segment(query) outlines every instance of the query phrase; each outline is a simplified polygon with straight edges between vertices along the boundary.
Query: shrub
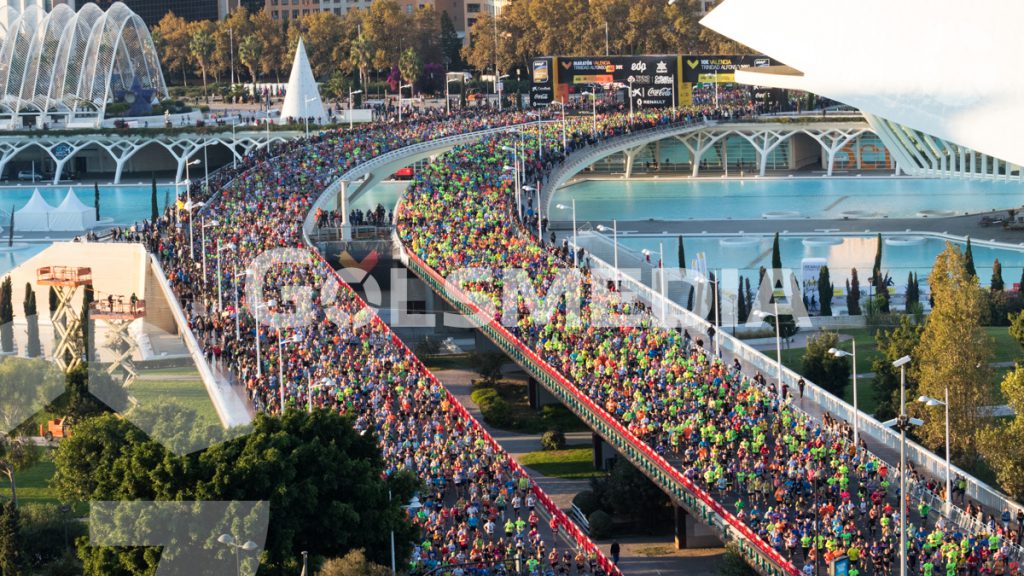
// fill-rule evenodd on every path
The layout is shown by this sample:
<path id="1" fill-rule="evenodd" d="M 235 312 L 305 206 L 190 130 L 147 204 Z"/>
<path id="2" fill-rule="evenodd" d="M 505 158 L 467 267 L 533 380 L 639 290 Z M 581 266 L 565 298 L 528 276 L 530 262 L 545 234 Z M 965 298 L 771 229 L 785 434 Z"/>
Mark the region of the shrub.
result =
<path id="1" fill-rule="evenodd" d="M 739 552 L 739 548 L 733 543 L 726 545 L 726 551 L 719 566 L 718 573 L 719 576 L 756 576 L 757 572 L 750 567 Z"/>
<path id="2" fill-rule="evenodd" d="M 560 450 L 564 449 L 566 445 L 566 441 L 564 433 L 560 430 L 554 429 L 556 430 L 549 430 L 542 435 L 541 442 L 542 448 L 545 450 Z"/>
<path id="3" fill-rule="evenodd" d="M 588 517 L 594 512 L 600 509 L 600 498 L 593 490 L 583 490 L 574 497 L 572 502 L 584 515 Z"/>
<path id="4" fill-rule="evenodd" d="M 612 535 L 613 527 L 613 521 L 611 516 L 606 512 L 602 510 L 597 510 L 589 515 L 588 519 L 590 536 L 596 539 L 608 538 Z"/>
<path id="5" fill-rule="evenodd" d="M 363 549 L 356 549 L 349 552 L 342 558 L 335 558 L 327 560 L 318 573 L 319 576 L 386 576 L 390 574 L 390 569 L 368 560 Z"/>
<path id="6" fill-rule="evenodd" d="M 439 354 L 441 350 L 441 344 L 438 339 L 427 335 L 417 346 L 415 351 L 418 356 L 430 356 Z"/>
<path id="7" fill-rule="evenodd" d="M 510 406 L 498 393 L 494 388 L 486 387 L 480 387 L 473 391 L 470 398 L 478 405 L 486 422 L 499 428 L 505 428 L 510 426 L 513 422 Z"/>

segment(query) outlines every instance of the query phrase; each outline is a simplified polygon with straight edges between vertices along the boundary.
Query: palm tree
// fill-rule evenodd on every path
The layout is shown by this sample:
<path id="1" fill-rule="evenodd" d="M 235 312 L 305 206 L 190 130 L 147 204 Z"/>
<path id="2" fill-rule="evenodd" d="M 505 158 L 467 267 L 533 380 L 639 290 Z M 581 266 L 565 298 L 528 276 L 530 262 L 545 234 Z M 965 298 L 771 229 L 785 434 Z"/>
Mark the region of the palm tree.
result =
<path id="1" fill-rule="evenodd" d="M 251 76 L 254 84 L 257 82 L 257 71 L 262 59 L 265 48 L 264 44 L 260 38 L 254 34 L 246 37 L 241 43 L 239 47 L 239 60 L 245 65 Z"/>
<path id="2" fill-rule="evenodd" d="M 207 65 L 215 49 L 215 41 L 211 34 L 207 31 L 205 27 L 199 26 L 193 32 L 190 39 L 189 48 L 192 56 L 200 66 L 202 72 L 204 88 L 204 96 L 208 101 L 207 86 Z"/>
<path id="3" fill-rule="evenodd" d="M 372 42 L 364 34 L 360 34 L 351 42 L 350 53 L 350 58 L 351 64 L 359 70 L 360 86 L 366 89 L 368 72 L 374 57 L 374 48 Z"/>

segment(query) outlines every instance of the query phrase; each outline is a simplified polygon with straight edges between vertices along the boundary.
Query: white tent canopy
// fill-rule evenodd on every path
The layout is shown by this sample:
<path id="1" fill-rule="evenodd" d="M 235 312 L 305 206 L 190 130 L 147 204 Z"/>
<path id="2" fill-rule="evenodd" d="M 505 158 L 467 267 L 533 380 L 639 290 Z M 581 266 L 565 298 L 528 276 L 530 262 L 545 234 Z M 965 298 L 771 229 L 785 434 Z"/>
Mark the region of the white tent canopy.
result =
<path id="1" fill-rule="evenodd" d="M 55 209 L 44 200 L 40 194 L 38 189 L 35 189 L 32 196 L 26 205 L 15 212 L 15 230 L 22 232 L 44 232 L 50 230 L 50 218 Z"/>
<path id="2" fill-rule="evenodd" d="M 318 88 L 309 63 L 302 39 L 300 38 L 298 43 L 280 116 L 283 121 L 291 118 L 297 121 L 303 118 L 309 118 L 315 122 L 320 123 L 326 122 L 327 116 Z"/>
<path id="3" fill-rule="evenodd" d="M 84 231 L 96 225 L 95 208 L 85 204 L 78 198 L 73 189 L 69 188 L 67 194 L 62 202 L 50 215 L 50 231 Z"/>

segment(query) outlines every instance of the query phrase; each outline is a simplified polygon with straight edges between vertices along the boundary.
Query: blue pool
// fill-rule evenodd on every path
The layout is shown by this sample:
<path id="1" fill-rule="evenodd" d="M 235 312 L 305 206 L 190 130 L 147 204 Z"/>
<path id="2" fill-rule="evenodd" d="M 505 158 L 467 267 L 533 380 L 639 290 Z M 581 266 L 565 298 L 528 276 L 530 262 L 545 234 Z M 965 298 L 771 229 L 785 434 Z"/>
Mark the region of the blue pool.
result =
<path id="1" fill-rule="evenodd" d="M 113 225 L 128 226 L 149 218 L 151 211 L 151 184 L 114 186 L 100 184 L 100 216 L 105 219 L 109 218 L 113 220 Z M 11 209 L 17 210 L 24 206 L 31 196 L 34 188 L 38 188 L 42 197 L 55 208 L 65 198 L 69 185 L 50 186 L 33 186 L 27 184 L 19 187 L 0 187 L 0 226 L 4 229 L 0 239 L 6 246 L 8 218 Z M 15 242 L 27 242 L 28 246 L 24 249 L 9 253 L 0 253 L 0 274 L 4 274 L 49 246 L 49 242 L 43 240 L 33 241 L 19 239 L 19 234 L 15 229 Z M 94 206 L 94 185 L 74 185 L 75 192 L 81 201 L 90 206 Z M 173 185 L 157 185 L 157 198 L 159 207 L 162 211 L 167 200 L 174 201 L 175 193 Z M 70 239 L 71 235 L 67 233 L 52 233 L 52 239 Z M 45 236 L 43 233 L 34 236 Z"/>
<path id="2" fill-rule="evenodd" d="M 621 220 L 758 219 L 771 212 L 789 213 L 791 217 L 836 219 L 845 217 L 917 217 L 920 212 L 951 213 L 977 212 L 1021 206 L 1024 202 L 1024 184 L 1019 182 L 969 181 L 875 177 L 859 178 L 794 178 L 747 180 L 708 179 L 686 180 L 584 181 L 556 191 L 552 205 L 576 199 L 577 221 L 617 219 Z M 569 219 L 569 214 L 551 215 L 556 220 Z"/>
<path id="3" fill-rule="evenodd" d="M 850 275 L 851 269 L 856 268 L 863 289 L 871 271 L 877 244 L 876 235 L 846 235 L 842 236 L 784 236 L 779 239 L 783 266 L 799 275 L 803 258 L 823 258 L 827 260 L 833 285 L 840 289 Z M 690 262 L 702 251 L 705 255 L 709 269 L 735 269 L 737 274 L 756 281 L 760 266 L 771 267 L 772 236 L 722 236 L 700 235 L 684 237 L 686 257 Z M 916 272 L 924 286 L 935 258 L 945 247 L 945 239 L 927 236 L 884 235 L 882 270 L 891 276 L 898 292 L 902 292 L 909 272 Z M 1024 251 L 1006 247 L 988 247 L 974 242 L 972 248 L 976 269 L 982 285 L 989 285 L 993 262 L 997 257 L 1001 263 L 1004 282 L 1008 288 L 1020 280 L 1024 266 Z M 659 243 L 663 243 L 668 266 L 675 266 L 677 262 L 677 236 L 622 236 L 618 239 L 622 248 L 639 254 L 644 248 L 658 254 Z M 963 250 L 963 243 L 955 242 Z"/>

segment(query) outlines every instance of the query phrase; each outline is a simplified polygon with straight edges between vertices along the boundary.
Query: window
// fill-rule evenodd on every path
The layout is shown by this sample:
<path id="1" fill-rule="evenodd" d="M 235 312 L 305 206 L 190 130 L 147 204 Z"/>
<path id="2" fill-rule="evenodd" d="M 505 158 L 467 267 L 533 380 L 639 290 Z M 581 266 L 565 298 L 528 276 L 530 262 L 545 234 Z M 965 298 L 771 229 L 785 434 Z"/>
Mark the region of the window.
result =
<path id="1" fill-rule="evenodd" d="M 272 17 L 274 20 L 278 20 L 279 18 L 279 12 L 275 11 L 272 12 Z"/>
<path id="2" fill-rule="evenodd" d="M 293 19 L 297 19 L 299 16 L 299 11 L 297 10 L 292 10 L 292 17 Z"/>
<path id="3" fill-rule="evenodd" d="M 467 4 L 466 7 L 466 12 L 469 13 L 479 13 L 480 11 L 480 4 L 478 3 L 473 3 L 471 4 Z"/>

